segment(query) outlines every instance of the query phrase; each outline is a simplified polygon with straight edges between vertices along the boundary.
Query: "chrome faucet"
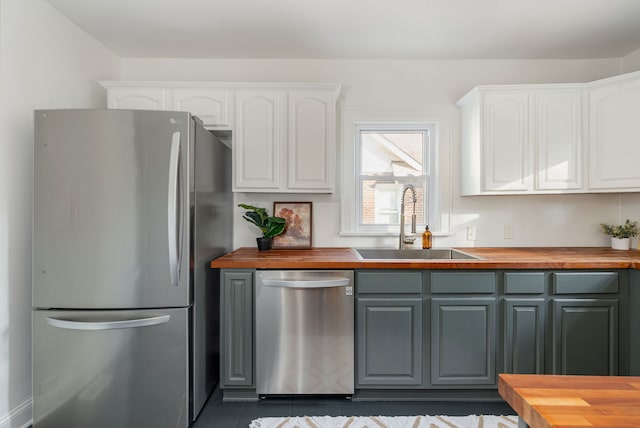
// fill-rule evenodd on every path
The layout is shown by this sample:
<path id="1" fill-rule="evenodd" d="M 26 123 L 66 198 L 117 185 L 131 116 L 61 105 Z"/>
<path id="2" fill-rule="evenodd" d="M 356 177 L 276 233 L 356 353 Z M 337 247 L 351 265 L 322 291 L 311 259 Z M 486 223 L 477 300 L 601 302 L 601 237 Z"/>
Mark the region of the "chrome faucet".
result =
<path id="1" fill-rule="evenodd" d="M 399 249 L 402 250 L 405 246 L 405 244 L 413 244 L 416 238 L 413 236 L 409 237 L 405 236 L 405 198 L 407 190 L 411 190 L 413 198 L 413 213 L 411 219 L 411 232 L 414 236 L 416 233 L 416 216 L 415 211 L 417 200 L 416 195 L 415 188 L 412 184 L 407 184 L 404 188 L 402 194 L 401 202 L 400 225 L 399 245 Z"/>

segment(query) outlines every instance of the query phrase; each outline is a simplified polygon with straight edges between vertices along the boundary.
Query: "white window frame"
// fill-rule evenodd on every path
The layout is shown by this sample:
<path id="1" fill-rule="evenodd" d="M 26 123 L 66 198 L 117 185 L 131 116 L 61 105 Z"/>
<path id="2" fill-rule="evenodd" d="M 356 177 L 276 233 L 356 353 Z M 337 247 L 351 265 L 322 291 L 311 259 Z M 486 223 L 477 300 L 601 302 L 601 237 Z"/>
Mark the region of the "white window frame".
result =
<path id="1" fill-rule="evenodd" d="M 356 124 L 356 151 L 355 174 L 357 183 L 355 200 L 357 217 L 356 226 L 356 232 L 394 232 L 399 229 L 399 225 L 361 224 L 363 205 L 362 207 L 361 165 L 362 143 L 362 132 L 405 132 L 428 132 L 428 139 L 423 147 L 422 159 L 423 175 L 416 179 L 408 176 L 398 180 L 394 180 L 390 177 L 389 183 L 398 182 L 408 182 L 423 181 L 426 190 L 423 217 L 428 225 L 432 203 L 432 197 L 435 193 L 434 180 L 430 179 L 430 175 L 433 170 L 435 159 L 435 146 L 434 141 L 436 134 L 436 124 L 430 123 L 372 122 Z M 368 176 L 372 179 L 378 180 L 383 177 Z M 424 230 L 425 223 L 418 224 Z M 398 207 L 401 200 L 398 200 Z"/>
<path id="2" fill-rule="evenodd" d="M 451 107 L 427 110 L 376 110 L 342 109 L 341 154 L 341 221 L 340 236 L 395 236 L 399 231 L 399 226 L 360 225 L 360 216 L 359 179 L 357 175 L 359 171 L 359 129 L 366 127 L 377 130 L 384 125 L 392 128 L 396 126 L 411 127 L 432 126 L 433 134 L 427 155 L 429 161 L 426 165 L 429 177 L 427 183 L 428 211 L 425 215 L 431 229 L 435 236 L 451 236 L 452 200 L 452 184 L 451 169 L 453 122 L 453 111 Z"/>

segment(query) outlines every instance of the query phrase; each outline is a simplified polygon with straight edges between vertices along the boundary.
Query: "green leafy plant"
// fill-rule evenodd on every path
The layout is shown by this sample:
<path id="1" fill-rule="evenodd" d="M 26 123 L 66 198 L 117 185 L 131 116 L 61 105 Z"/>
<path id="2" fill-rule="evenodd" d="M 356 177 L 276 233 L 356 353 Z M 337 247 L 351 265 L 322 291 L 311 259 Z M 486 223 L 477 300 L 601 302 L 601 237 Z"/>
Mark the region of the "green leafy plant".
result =
<path id="1" fill-rule="evenodd" d="M 615 238 L 629 238 L 637 236 L 639 231 L 638 228 L 638 222 L 627 219 L 623 225 L 612 225 L 603 223 L 599 224 L 602 230 L 605 234 Z"/>
<path id="2" fill-rule="evenodd" d="M 269 216 L 266 209 L 245 204 L 239 204 L 238 206 L 247 210 L 243 216 L 244 219 L 260 228 L 264 238 L 270 238 L 283 233 L 285 226 L 285 218 L 274 216 Z"/>

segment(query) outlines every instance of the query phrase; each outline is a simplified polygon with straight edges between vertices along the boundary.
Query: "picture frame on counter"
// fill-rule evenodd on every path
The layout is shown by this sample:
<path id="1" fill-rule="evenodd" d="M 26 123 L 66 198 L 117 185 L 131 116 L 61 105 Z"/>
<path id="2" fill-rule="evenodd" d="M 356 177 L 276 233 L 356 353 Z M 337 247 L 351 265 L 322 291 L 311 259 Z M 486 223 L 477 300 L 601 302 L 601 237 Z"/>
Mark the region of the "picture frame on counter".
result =
<path id="1" fill-rule="evenodd" d="M 273 215 L 285 218 L 286 223 L 284 232 L 280 235 L 274 237 L 272 249 L 308 249 L 312 248 L 312 202 L 274 202 Z"/>

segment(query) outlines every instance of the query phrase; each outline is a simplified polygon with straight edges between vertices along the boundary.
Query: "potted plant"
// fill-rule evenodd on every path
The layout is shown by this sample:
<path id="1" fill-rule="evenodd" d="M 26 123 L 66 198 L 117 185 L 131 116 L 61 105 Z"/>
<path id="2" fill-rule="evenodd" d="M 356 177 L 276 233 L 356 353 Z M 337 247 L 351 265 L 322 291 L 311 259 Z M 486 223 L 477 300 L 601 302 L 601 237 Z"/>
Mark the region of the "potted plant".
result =
<path id="1" fill-rule="evenodd" d="M 243 218 L 249 222 L 259 227 L 264 236 L 256 238 L 259 251 L 266 251 L 271 249 L 272 245 L 273 237 L 283 233 L 285 226 L 285 219 L 281 217 L 269 216 L 266 209 L 245 204 L 239 204 L 238 206 L 247 210 Z"/>
<path id="2" fill-rule="evenodd" d="M 623 225 L 612 225 L 603 223 L 599 224 L 603 232 L 607 235 L 611 236 L 611 248 L 614 249 L 628 250 L 630 247 L 630 238 L 638 236 L 638 223 L 635 221 L 631 222 L 628 218 Z"/>

